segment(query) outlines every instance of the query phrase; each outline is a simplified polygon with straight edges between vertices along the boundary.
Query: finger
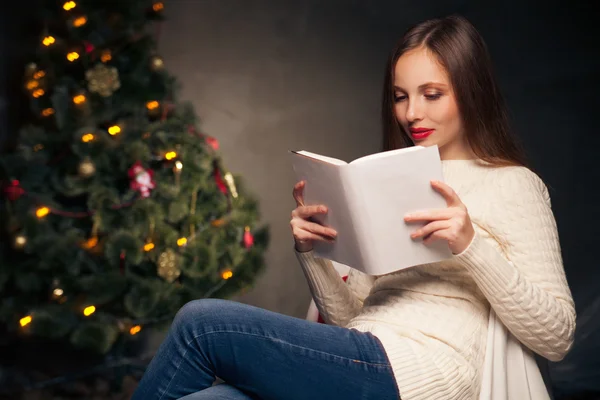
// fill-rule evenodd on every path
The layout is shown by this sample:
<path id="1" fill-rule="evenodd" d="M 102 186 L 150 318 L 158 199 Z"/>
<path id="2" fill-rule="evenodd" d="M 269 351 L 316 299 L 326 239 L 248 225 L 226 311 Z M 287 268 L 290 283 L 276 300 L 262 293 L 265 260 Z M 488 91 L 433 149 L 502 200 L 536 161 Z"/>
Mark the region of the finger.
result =
<path id="1" fill-rule="evenodd" d="M 437 220 L 446 220 L 451 218 L 454 216 L 455 210 L 448 208 L 444 209 L 438 209 L 419 211 L 410 213 L 405 215 L 404 220 L 407 222 L 434 221 Z"/>
<path id="2" fill-rule="evenodd" d="M 435 241 L 440 240 L 447 240 L 447 230 L 439 230 L 432 233 L 427 237 L 423 240 L 423 244 L 428 245 Z"/>
<path id="3" fill-rule="evenodd" d="M 443 182 L 432 180 L 431 183 L 432 187 L 444 197 L 447 203 L 448 207 L 455 206 L 462 204 L 461 200 L 453 189 L 449 186 Z"/>
<path id="4" fill-rule="evenodd" d="M 426 236 L 431 234 L 436 231 L 446 229 L 450 226 L 450 220 L 437 220 L 439 221 L 434 221 L 417 230 L 411 234 L 411 238 L 415 239 L 421 237 L 427 239 Z"/>
<path id="5" fill-rule="evenodd" d="M 291 223 L 296 227 L 303 230 L 319 235 L 326 236 L 330 238 L 335 238 L 338 232 L 331 228 L 321 225 L 317 223 L 311 222 L 301 219 Z"/>
<path id="6" fill-rule="evenodd" d="M 297 206 L 304 206 L 303 191 L 305 185 L 305 181 L 301 181 L 295 184 L 293 191 L 293 196 L 297 204 Z"/>
<path id="7" fill-rule="evenodd" d="M 309 241 L 314 240 L 323 241 L 332 243 L 336 240 L 330 237 L 317 234 L 301 228 L 296 228 L 293 232 L 294 238 L 299 241 Z"/>
<path id="8" fill-rule="evenodd" d="M 292 215 L 293 219 L 295 217 L 303 219 L 308 219 L 315 215 L 320 214 L 326 214 L 328 211 L 327 207 L 322 205 L 313 205 L 309 206 L 300 206 L 293 210 Z"/>

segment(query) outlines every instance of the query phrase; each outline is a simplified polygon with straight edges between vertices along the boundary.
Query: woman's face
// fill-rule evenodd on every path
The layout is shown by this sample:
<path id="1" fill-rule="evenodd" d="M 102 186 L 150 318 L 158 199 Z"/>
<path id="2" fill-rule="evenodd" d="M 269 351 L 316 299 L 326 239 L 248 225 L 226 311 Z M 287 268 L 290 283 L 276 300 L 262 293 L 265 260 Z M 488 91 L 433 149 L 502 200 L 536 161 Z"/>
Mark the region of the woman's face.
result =
<path id="1" fill-rule="evenodd" d="M 454 94 L 446 71 L 437 61 L 434 55 L 424 48 L 417 48 L 402 55 L 397 62 L 394 73 L 394 88 L 395 116 L 404 129 L 410 136 L 415 145 L 429 146 L 438 145 L 442 159 L 456 159 L 473 158 L 464 138 L 463 126 Z"/>

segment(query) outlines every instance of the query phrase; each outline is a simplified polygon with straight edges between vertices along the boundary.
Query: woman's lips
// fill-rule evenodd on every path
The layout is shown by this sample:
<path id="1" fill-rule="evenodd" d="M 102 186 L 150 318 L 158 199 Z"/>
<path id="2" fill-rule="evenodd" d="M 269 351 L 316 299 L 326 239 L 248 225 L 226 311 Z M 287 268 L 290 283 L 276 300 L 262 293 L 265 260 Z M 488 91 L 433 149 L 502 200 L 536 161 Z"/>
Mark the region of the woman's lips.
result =
<path id="1" fill-rule="evenodd" d="M 410 129 L 412 137 L 416 140 L 420 140 L 424 139 L 430 135 L 434 132 L 434 129 L 430 129 L 417 128 L 413 129 Z"/>

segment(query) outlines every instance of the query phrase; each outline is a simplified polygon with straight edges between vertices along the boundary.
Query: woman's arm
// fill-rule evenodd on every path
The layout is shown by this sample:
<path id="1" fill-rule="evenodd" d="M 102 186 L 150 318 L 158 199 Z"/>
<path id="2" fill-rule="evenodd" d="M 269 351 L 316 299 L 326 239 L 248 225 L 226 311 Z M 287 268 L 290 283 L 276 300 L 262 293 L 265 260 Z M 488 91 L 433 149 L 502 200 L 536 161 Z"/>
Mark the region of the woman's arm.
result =
<path id="1" fill-rule="evenodd" d="M 546 186 L 535 174 L 525 168 L 518 168 L 497 184 L 501 192 L 499 196 L 488 228 L 498 238 L 505 253 L 505 257 L 476 233 L 468 248 L 454 257 L 468 269 L 496 313 L 513 335 L 533 351 L 552 361 L 561 360 L 572 347 L 576 318 L 574 304 L 565 275 L 555 219 L 551 209 L 550 200 Z"/>
<path id="2" fill-rule="evenodd" d="M 361 311 L 364 299 L 368 294 L 376 278 L 352 269 L 351 268 L 346 282 L 343 281 L 330 260 L 315 257 L 313 251 L 303 252 L 295 252 L 307 280 L 313 298 L 321 316 L 326 323 L 339 326 L 346 326 L 349 321 Z"/>

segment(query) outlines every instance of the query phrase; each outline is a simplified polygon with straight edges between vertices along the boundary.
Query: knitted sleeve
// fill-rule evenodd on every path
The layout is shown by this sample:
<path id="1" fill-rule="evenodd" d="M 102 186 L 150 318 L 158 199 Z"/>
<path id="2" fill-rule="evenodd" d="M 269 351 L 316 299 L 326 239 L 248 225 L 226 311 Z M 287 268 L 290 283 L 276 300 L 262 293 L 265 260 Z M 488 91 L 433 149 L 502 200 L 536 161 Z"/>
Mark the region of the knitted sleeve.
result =
<path id="1" fill-rule="evenodd" d="M 349 321 L 360 312 L 364 299 L 368 294 L 376 277 L 365 274 L 351 268 L 347 280 L 343 281 L 330 260 L 315 257 L 313 251 L 305 252 L 295 252 L 307 280 L 310 291 L 321 316 L 326 323 L 339 326 L 346 326 Z"/>
<path id="2" fill-rule="evenodd" d="M 495 184 L 499 192 L 492 201 L 494 205 L 486 228 L 499 241 L 503 254 L 476 234 L 468 248 L 455 257 L 470 273 L 499 317 L 514 336 L 533 351 L 552 361 L 562 360 L 572 346 L 576 318 L 574 304 L 565 275 L 556 224 L 546 186 L 537 175 L 525 168 L 515 167 L 504 171 Z"/>

